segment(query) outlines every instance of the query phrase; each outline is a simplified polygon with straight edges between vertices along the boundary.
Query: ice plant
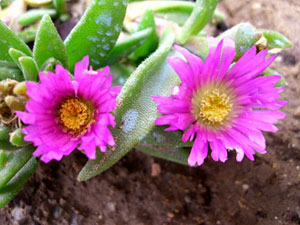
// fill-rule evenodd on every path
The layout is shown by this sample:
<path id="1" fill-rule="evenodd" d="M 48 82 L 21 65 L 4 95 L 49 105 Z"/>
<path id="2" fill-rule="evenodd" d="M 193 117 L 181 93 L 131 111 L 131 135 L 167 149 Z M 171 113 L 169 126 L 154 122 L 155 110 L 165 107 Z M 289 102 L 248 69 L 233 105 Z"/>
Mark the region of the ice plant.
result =
<path id="1" fill-rule="evenodd" d="M 48 71 L 48 75 L 44 73 L 39 73 L 40 83 L 30 81 L 26 82 L 27 89 L 27 94 L 31 99 L 26 104 L 26 108 L 27 112 L 16 112 L 17 116 L 26 124 L 30 124 L 21 130 L 26 134 L 25 140 L 33 143 L 37 148 L 33 156 L 41 156 L 41 161 L 48 162 L 53 159 L 60 160 L 64 155 L 68 155 L 76 148 L 84 151 L 88 158 L 95 159 L 96 155 L 96 147 L 100 148 L 102 152 L 106 151 L 106 145 L 114 146 L 115 142 L 107 125 L 115 126 L 114 116 L 110 113 L 116 107 L 116 97 L 120 91 L 120 86 L 111 87 L 112 83 L 112 75 L 109 74 L 109 67 L 105 67 L 102 71 L 98 70 L 93 70 L 92 67 L 88 68 L 89 62 L 88 55 L 75 65 L 74 80 L 72 80 L 69 72 L 58 64 L 54 73 Z"/>
<path id="2" fill-rule="evenodd" d="M 257 53 L 255 45 L 249 50 L 231 67 L 235 53 L 235 44 L 231 38 L 227 37 L 218 43 L 215 38 L 208 38 L 209 48 L 209 54 L 205 62 L 182 47 L 176 46 L 177 50 L 183 55 L 186 61 L 178 57 L 167 58 L 169 63 L 179 76 L 182 82 L 180 86 L 175 86 L 172 90 L 171 97 L 154 96 L 153 100 L 158 104 L 158 112 L 163 115 L 156 120 L 156 125 L 171 125 L 165 131 L 185 130 L 181 141 L 195 140 L 187 162 L 192 166 L 196 164 L 202 165 L 210 147 L 212 160 L 225 162 L 227 158 L 227 150 L 235 150 L 237 154 L 236 160 L 241 161 L 245 154 L 250 160 L 254 160 L 255 151 L 264 155 L 266 146 L 262 131 L 276 132 L 277 128 L 273 125 L 280 119 L 284 118 L 285 114 L 276 110 L 287 103 L 278 99 L 284 87 L 273 87 L 282 77 L 276 75 L 265 77 L 260 75 L 274 60 L 275 56 L 266 59 L 268 50 L 263 50 Z"/>

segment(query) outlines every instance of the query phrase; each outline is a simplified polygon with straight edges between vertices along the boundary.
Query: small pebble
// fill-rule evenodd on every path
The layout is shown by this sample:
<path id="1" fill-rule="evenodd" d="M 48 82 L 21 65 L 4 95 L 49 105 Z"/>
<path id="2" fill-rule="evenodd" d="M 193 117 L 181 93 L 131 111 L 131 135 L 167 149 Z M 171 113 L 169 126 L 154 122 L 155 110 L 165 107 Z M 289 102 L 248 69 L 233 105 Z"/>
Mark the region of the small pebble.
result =
<path id="1" fill-rule="evenodd" d="M 115 204 L 116 203 L 110 202 L 106 204 L 108 205 L 107 206 L 110 211 L 114 212 L 116 207 Z"/>
<path id="2" fill-rule="evenodd" d="M 155 163 L 153 163 L 152 166 L 151 176 L 154 177 L 155 177 L 159 176 L 161 172 L 161 168 L 159 164 Z"/>
<path id="3" fill-rule="evenodd" d="M 15 220 L 20 223 L 23 223 L 26 219 L 25 211 L 24 209 L 19 207 L 15 207 L 12 211 L 11 214 L 14 219 Z"/>
<path id="4" fill-rule="evenodd" d="M 243 184 L 242 187 L 243 191 L 247 191 L 249 189 L 249 185 L 247 184 Z"/>
<path id="5" fill-rule="evenodd" d="M 81 225 L 83 218 L 83 216 L 79 214 L 75 214 L 72 219 L 71 222 L 71 224 L 69 225 Z"/>
<path id="6" fill-rule="evenodd" d="M 54 211 L 54 215 L 53 215 L 55 219 L 58 219 L 62 214 L 63 210 L 64 209 L 59 206 L 56 206 L 55 210 Z"/>

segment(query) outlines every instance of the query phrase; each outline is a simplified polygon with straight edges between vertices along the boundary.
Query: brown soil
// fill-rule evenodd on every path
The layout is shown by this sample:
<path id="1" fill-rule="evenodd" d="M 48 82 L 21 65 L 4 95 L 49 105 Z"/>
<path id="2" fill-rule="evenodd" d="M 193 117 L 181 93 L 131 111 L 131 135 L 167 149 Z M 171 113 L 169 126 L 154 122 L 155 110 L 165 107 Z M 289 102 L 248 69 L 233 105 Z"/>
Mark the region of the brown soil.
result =
<path id="1" fill-rule="evenodd" d="M 141 224 L 158 225 L 162 224 L 207 225 L 277 225 L 300 224 L 300 100 L 300 82 L 299 78 L 300 64 L 300 27 L 299 23 L 300 11 L 300 2 L 296 0 L 223 0 L 219 5 L 220 9 L 228 15 L 226 23 L 229 27 L 240 22 L 249 21 L 257 27 L 276 30 L 281 32 L 293 42 L 293 48 L 282 52 L 273 65 L 275 69 L 285 75 L 288 85 L 282 97 L 290 102 L 284 109 L 288 116 L 279 125 L 280 131 L 274 134 L 266 134 L 268 154 L 257 158 L 254 163 L 246 159 L 241 163 L 235 163 L 235 155 L 230 155 L 228 162 L 224 164 L 214 162 L 209 158 L 201 168 L 190 168 L 151 157 L 135 151 L 131 152 L 109 170 L 89 181 L 80 183 L 76 181 L 76 176 L 85 162 L 80 153 L 74 153 L 69 157 L 65 157 L 60 163 L 40 164 L 37 172 L 14 201 L 0 211 L 0 225 L 21 224 L 36 225 L 40 224 L 103 225 L 122 224 L 136 225 Z"/>

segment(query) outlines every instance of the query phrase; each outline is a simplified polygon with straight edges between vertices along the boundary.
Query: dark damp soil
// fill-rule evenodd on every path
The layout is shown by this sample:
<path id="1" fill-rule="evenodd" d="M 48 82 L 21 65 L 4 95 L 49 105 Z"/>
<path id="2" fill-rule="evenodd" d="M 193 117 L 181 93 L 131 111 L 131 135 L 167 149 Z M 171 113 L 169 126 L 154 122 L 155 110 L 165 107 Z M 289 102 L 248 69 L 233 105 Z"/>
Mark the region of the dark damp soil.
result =
<path id="1" fill-rule="evenodd" d="M 281 52 L 272 67 L 285 75 L 288 85 L 283 95 L 284 99 L 289 100 L 289 104 L 283 109 L 288 116 L 279 124 L 280 131 L 274 134 L 266 134 L 268 154 L 257 158 L 255 162 L 251 162 L 246 159 L 241 163 L 235 163 L 235 157 L 232 153 L 225 164 L 213 162 L 210 158 L 201 168 L 190 168 L 147 156 L 133 150 L 109 170 L 87 182 L 80 183 L 76 181 L 76 176 L 86 161 L 79 152 L 63 159 L 61 163 L 40 164 L 37 173 L 31 177 L 29 182 L 13 202 L 0 211 L 0 225 L 21 224 L 36 225 L 40 224 L 103 225 L 123 224 L 136 225 L 148 224 L 159 225 L 163 224 L 204 225 L 285 225 L 300 224 L 300 79 L 300 27 L 299 23 L 300 11 L 300 0 L 262 0 L 258 1 L 250 0 L 223 0 L 219 5 L 220 10 L 226 13 L 227 19 L 225 24 L 219 25 L 220 30 L 240 22 L 249 21 L 257 27 L 277 30 L 286 35 L 293 42 L 294 48 Z M 60 31 L 64 31 L 76 23 L 72 21 L 60 26 Z"/>

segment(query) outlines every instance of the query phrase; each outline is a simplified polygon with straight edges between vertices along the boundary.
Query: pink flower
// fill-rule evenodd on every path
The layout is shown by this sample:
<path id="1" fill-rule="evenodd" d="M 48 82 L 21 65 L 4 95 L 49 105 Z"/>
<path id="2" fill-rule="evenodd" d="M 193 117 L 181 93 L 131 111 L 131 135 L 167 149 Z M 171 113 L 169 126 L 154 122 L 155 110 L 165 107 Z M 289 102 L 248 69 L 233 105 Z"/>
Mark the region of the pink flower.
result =
<path id="1" fill-rule="evenodd" d="M 276 132 L 277 128 L 273 125 L 280 119 L 284 118 L 285 114 L 276 110 L 288 102 L 277 100 L 284 88 L 273 86 L 282 78 L 276 75 L 265 77 L 259 75 L 274 61 L 275 55 L 266 60 L 268 50 L 262 50 L 257 55 L 255 46 L 248 51 L 231 67 L 235 53 L 235 45 L 233 40 L 228 37 L 217 43 L 214 38 L 208 38 L 209 46 L 209 54 L 205 62 L 182 47 L 176 46 L 177 50 L 183 55 L 187 62 L 178 57 L 168 57 L 168 62 L 180 77 L 182 85 L 173 87 L 171 97 L 156 96 L 152 98 L 158 105 L 158 112 L 163 115 L 156 120 L 156 125 L 171 125 L 165 131 L 185 130 L 182 138 L 183 142 L 195 140 L 187 162 L 192 166 L 196 164 L 202 165 L 210 147 L 212 160 L 225 162 L 227 158 L 227 150 L 235 150 L 237 154 L 236 160 L 240 162 L 245 154 L 250 160 L 254 160 L 255 151 L 262 154 L 266 153 L 266 144 L 262 131 Z"/>
<path id="2" fill-rule="evenodd" d="M 75 65 L 74 81 L 73 82 L 68 71 L 61 66 L 57 64 L 55 73 L 48 72 L 48 75 L 40 72 L 39 76 L 41 83 L 31 82 L 26 82 L 27 89 L 27 94 L 31 99 L 26 104 L 26 108 L 27 112 L 16 112 L 18 117 L 26 124 L 30 124 L 21 130 L 26 134 L 25 140 L 33 143 L 37 148 L 33 156 L 41 156 L 41 160 L 47 163 L 53 159 L 59 161 L 64 155 L 68 155 L 76 148 L 84 151 L 88 158 L 95 159 L 96 155 L 96 147 L 100 148 L 102 152 L 106 152 L 106 145 L 114 146 L 115 142 L 107 125 L 115 126 L 114 116 L 110 113 L 116 106 L 116 97 L 120 91 L 120 86 L 112 87 L 112 75 L 109 75 L 109 67 L 105 67 L 102 71 L 98 70 L 88 69 L 89 61 L 88 55 L 81 61 Z"/>

